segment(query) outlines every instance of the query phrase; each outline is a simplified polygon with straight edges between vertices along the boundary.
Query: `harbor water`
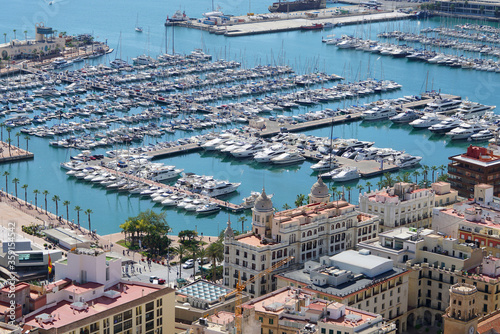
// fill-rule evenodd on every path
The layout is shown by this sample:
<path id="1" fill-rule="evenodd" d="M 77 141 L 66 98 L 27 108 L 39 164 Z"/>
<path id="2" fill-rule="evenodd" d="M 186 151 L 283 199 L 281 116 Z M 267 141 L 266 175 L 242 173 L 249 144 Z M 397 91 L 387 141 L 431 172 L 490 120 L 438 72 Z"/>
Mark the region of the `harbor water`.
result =
<path id="1" fill-rule="evenodd" d="M 108 63 L 121 51 L 121 58 L 126 60 L 141 54 L 149 54 L 154 57 L 175 47 L 175 53 L 189 53 L 196 48 L 201 48 L 216 59 L 236 60 L 247 68 L 260 64 L 288 64 L 299 74 L 319 71 L 341 75 L 349 82 L 369 78 L 393 80 L 402 85 L 402 90 L 366 97 L 357 101 L 353 100 L 299 108 L 285 114 L 295 115 L 310 110 L 343 107 L 384 98 L 395 98 L 407 95 L 417 95 L 429 89 L 455 95 L 488 105 L 499 105 L 500 73 L 464 70 L 388 57 L 351 50 L 342 50 L 320 41 L 327 35 L 351 35 L 366 39 L 377 39 L 376 33 L 397 30 L 415 32 L 426 27 L 451 26 L 462 21 L 436 18 L 422 21 L 413 20 L 344 26 L 327 31 L 296 31 L 231 38 L 178 27 L 164 27 L 165 18 L 180 9 L 190 17 L 201 17 L 202 13 L 211 10 L 211 2 L 206 0 L 172 1 L 167 2 L 155 0 L 144 2 L 117 0 L 83 2 L 71 1 L 53 1 L 53 5 L 41 0 L 17 0 L 6 5 L 0 14 L 0 31 L 7 41 L 14 37 L 14 28 L 18 39 L 24 39 L 26 29 L 28 38 L 34 36 L 34 25 L 39 22 L 69 34 L 90 33 L 96 40 L 105 41 L 116 51 L 108 56 L 92 60 L 91 64 Z M 175 209 L 166 209 L 147 198 L 134 197 L 106 190 L 68 177 L 59 164 L 78 152 L 50 147 L 48 139 L 31 136 L 28 149 L 36 154 L 33 160 L 1 165 L 0 172 L 9 171 L 11 180 L 16 176 L 20 181 L 18 186 L 28 184 L 28 200 L 34 202 L 32 190 L 49 191 L 49 210 L 55 212 L 55 203 L 50 200 L 54 194 L 60 196 L 59 213 L 66 216 L 62 201 L 70 201 L 70 220 L 76 220 L 75 205 L 92 210 L 92 226 L 102 235 L 121 231 L 119 227 L 127 218 L 147 209 L 166 211 L 168 222 L 175 233 L 185 229 L 194 229 L 207 235 L 215 235 L 225 227 L 228 215 L 222 211 L 218 214 L 203 218 Z M 297 194 L 308 194 L 317 177 L 310 168 L 312 161 L 306 161 L 299 165 L 277 167 L 205 152 L 200 152 L 157 160 L 187 171 L 242 183 L 237 192 L 222 198 L 238 205 L 252 191 L 260 191 L 264 186 L 267 193 L 274 193 L 273 204 L 280 211 L 285 204 L 293 206 Z M 451 142 L 443 136 L 436 136 L 425 130 L 415 130 L 407 125 L 394 125 L 390 121 L 366 122 L 357 121 L 333 126 L 333 136 L 373 141 L 377 147 L 389 147 L 423 157 L 422 165 L 438 166 L 447 164 L 449 156 L 464 152 L 469 142 Z M 215 1 L 225 14 L 242 15 L 248 12 L 266 13 L 271 1 Z M 172 140 L 201 132 L 178 132 L 158 138 L 146 138 L 143 144 L 153 144 L 157 141 Z M 369 182 L 375 186 L 380 177 L 344 183 L 352 187 Z M 329 137 L 331 128 L 308 130 L 307 134 Z M 142 34 L 134 31 L 136 20 L 145 28 Z M 236 227 L 242 229 L 237 216 L 230 216 Z M 250 219 L 248 211 L 246 217 L 245 229 L 250 228 Z M 358 190 L 352 190 L 352 201 L 356 203 Z M 87 217 L 81 212 L 80 221 L 85 227 Z M 43 203 L 43 195 L 38 195 L 38 204 Z M 5 187 L 5 179 L 1 178 L 0 187 Z M 128 114 L 138 113 L 142 109 L 138 108 Z M 441 50 L 450 54 L 460 51 Z M 93 153 L 105 153 L 102 148 Z M 9 193 L 15 187 L 10 182 Z M 21 148 L 26 146 L 21 138 Z M 336 84 L 328 82 L 325 87 Z"/>

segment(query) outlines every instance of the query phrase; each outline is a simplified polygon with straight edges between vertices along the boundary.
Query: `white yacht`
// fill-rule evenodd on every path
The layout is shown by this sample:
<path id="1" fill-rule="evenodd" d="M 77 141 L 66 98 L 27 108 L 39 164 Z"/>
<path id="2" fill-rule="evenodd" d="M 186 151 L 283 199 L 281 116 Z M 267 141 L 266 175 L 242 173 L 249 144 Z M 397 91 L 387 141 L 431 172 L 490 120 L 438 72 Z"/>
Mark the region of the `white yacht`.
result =
<path id="1" fill-rule="evenodd" d="M 335 157 L 326 157 L 328 158 L 324 158 L 315 164 L 314 164 L 310 167 L 312 170 L 320 172 L 325 171 L 331 170 L 339 167 L 339 165 Z"/>
<path id="2" fill-rule="evenodd" d="M 484 130 L 484 127 L 478 124 L 476 124 L 462 123 L 460 126 L 446 133 L 447 136 L 449 136 L 451 140 L 461 140 L 466 139 L 473 135 L 474 134 Z"/>
<path id="3" fill-rule="evenodd" d="M 285 153 L 286 149 L 283 145 L 279 144 L 277 144 L 270 147 L 263 150 L 263 151 L 259 152 L 254 155 L 254 159 L 258 162 L 270 162 L 272 158 L 276 157 L 283 153 Z"/>
<path id="4" fill-rule="evenodd" d="M 213 197 L 221 196 L 232 192 L 236 191 L 237 189 L 241 184 L 242 183 L 234 183 L 227 181 L 213 181 L 207 183 L 203 185 L 203 189 L 201 192 L 202 195 Z"/>
<path id="5" fill-rule="evenodd" d="M 412 109 L 406 109 L 405 111 L 398 114 L 389 118 L 392 122 L 397 123 L 409 123 L 419 118 L 421 116 Z"/>
<path id="6" fill-rule="evenodd" d="M 419 164 L 422 159 L 422 157 L 418 156 L 413 156 L 409 154 L 403 154 L 399 156 L 398 156 L 395 161 L 396 165 L 400 167 L 401 168 L 410 168 L 415 166 Z"/>
<path id="7" fill-rule="evenodd" d="M 283 153 L 271 159 L 272 163 L 280 165 L 298 163 L 304 161 L 305 159 L 299 152 L 295 151 L 290 151 Z"/>
<path id="8" fill-rule="evenodd" d="M 332 180 L 338 182 L 343 182 L 352 180 L 360 178 L 360 175 L 356 167 L 347 167 L 345 168 L 344 168 L 338 173 L 332 176 Z"/>
<path id="9" fill-rule="evenodd" d="M 494 106 L 489 106 L 481 104 L 476 102 L 472 102 L 468 100 L 464 100 L 456 110 L 457 112 L 456 116 L 462 119 L 466 120 L 471 119 L 475 117 L 478 118 L 484 115 L 487 111 L 492 109 L 496 107 Z"/>
<path id="10" fill-rule="evenodd" d="M 387 119 L 393 116 L 397 115 L 397 113 L 394 107 L 388 105 L 384 105 L 380 107 L 375 107 L 369 110 L 363 112 L 361 116 L 363 120 L 370 121 L 378 120 Z"/>
<path id="11" fill-rule="evenodd" d="M 110 61 L 110 66 L 116 69 L 122 69 L 120 68 L 130 67 L 130 63 L 129 65 L 125 60 L 120 59 L 116 59 L 112 61 Z"/>
<path id="12" fill-rule="evenodd" d="M 161 166 L 163 167 L 158 167 L 150 170 L 146 170 L 139 173 L 139 176 L 153 181 L 159 182 L 177 177 L 178 176 L 183 172 L 183 169 L 176 169 L 175 166 Z"/>
<path id="13" fill-rule="evenodd" d="M 320 177 L 324 179 L 330 179 L 334 176 L 338 174 L 345 169 L 344 167 L 340 167 L 335 169 L 334 169 L 325 173 L 320 174 Z"/>
<path id="14" fill-rule="evenodd" d="M 217 204 L 213 203 L 209 203 L 209 204 L 202 205 L 197 207 L 196 209 L 196 213 L 200 215 L 205 215 L 215 213 L 220 211 L 221 209 Z"/>
<path id="15" fill-rule="evenodd" d="M 62 57 L 58 57 L 53 60 L 51 63 L 55 70 L 56 69 L 67 67 L 72 65 L 72 62 L 67 60 L 66 59 Z"/>
<path id="16" fill-rule="evenodd" d="M 491 131 L 487 129 L 483 130 L 482 130 L 472 135 L 468 138 L 468 140 L 475 141 L 485 141 L 495 137 L 495 134 Z"/>
<path id="17" fill-rule="evenodd" d="M 431 126 L 441 122 L 437 115 L 429 113 L 428 113 L 423 116 L 422 117 L 411 122 L 408 124 L 415 128 L 428 128 Z"/>
<path id="18" fill-rule="evenodd" d="M 227 138 L 214 138 L 216 139 L 209 140 L 201 145 L 202 148 L 208 151 L 215 150 L 217 146 L 224 143 L 230 139 Z"/>
<path id="19" fill-rule="evenodd" d="M 132 59 L 135 65 L 151 65 L 157 62 L 156 61 L 156 60 L 149 56 L 145 55 L 141 55 L 137 57 Z"/>
<path id="20" fill-rule="evenodd" d="M 237 158 L 244 158 L 251 157 L 255 154 L 259 152 L 264 148 L 264 144 L 260 143 L 256 143 L 258 144 L 249 144 L 239 148 L 231 152 L 232 155 Z"/>
<path id="21" fill-rule="evenodd" d="M 462 124 L 462 121 L 456 118 L 454 118 L 450 117 L 445 119 L 439 123 L 437 124 L 432 125 L 429 129 L 431 132 L 436 133 L 444 133 L 448 132 Z"/>
<path id="22" fill-rule="evenodd" d="M 428 111 L 437 112 L 441 112 L 451 110 L 456 108 L 460 105 L 461 101 L 459 100 L 454 100 L 447 98 L 438 98 L 433 101 L 434 102 L 428 103 L 426 108 Z"/>

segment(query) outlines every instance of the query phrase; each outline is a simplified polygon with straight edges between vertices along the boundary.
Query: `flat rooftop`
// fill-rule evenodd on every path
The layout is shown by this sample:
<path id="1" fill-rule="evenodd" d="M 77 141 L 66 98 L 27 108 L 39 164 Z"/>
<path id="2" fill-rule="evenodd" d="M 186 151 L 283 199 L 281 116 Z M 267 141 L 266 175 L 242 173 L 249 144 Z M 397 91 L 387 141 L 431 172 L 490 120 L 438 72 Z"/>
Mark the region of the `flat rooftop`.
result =
<path id="1" fill-rule="evenodd" d="M 65 228 L 58 228 L 60 227 L 52 229 L 46 230 L 44 231 L 46 235 L 53 238 L 64 242 L 68 244 L 81 243 L 88 243 L 92 241 L 88 239 L 83 235 L 79 235 L 73 230 Z"/>
<path id="2" fill-rule="evenodd" d="M 365 324 L 374 319 L 376 319 L 377 315 L 372 313 L 366 312 L 350 307 L 345 307 L 346 313 L 344 316 L 334 319 L 325 318 L 320 321 L 323 323 L 327 323 L 348 328 L 355 328 Z"/>
<path id="3" fill-rule="evenodd" d="M 295 281 L 312 290 L 340 297 L 344 297 L 364 289 L 370 286 L 374 283 L 389 279 L 404 273 L 407 271 L 399 268 L 393 268 L 393 269 L 372 278 L 371 279 L 364 276 L 362 278 L 344 283 L 337 286 L 318 286 L 314 285 L 308 273 L 304 273 L 302 269 L 297 270 L 276 275 L 289 280 Z"/>
<path id="4" fill-rule="evenodd" d="M 103 296 L 87 301 L 90 305 L 86 311 L 78 311 L 71 308 L 71 302 L 65 301 L 61 301 L 54 306 L 40 311 L 26 319 L 25 323 L 30 326 L 42 328 L 46 330 L 54 328 L 59 328 L 100 313 L 119 306 L 160 290 L 163 287 L 153 287 L 146 285 L 120 282 L 120 285 L 125 287 L 119 290 L 115 285 L 111 290 L 118 291 L 123 291 L 120 296 L 116 298 L 111 298 Z M 40 324 L 35 320 L 36 316 L 44 314 L 55 315 L 55 318 L 52 322 Z M 72 290 L 74 288 L 80 288 L 81 286 L 70 285 L 66 289 Z"/>

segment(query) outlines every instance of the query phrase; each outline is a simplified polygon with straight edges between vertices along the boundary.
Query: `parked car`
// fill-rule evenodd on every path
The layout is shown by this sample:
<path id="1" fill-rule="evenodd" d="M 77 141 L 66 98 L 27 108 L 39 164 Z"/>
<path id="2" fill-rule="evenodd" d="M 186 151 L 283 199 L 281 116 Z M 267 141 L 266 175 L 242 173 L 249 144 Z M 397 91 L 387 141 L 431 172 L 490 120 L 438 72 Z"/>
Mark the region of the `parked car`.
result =
<path id="1" fill-rule="evenodd" d="M 160 278 L 157 276 L 150 276 L 150 283 L 154 283 L 156 280 L 158 284 L 165 284 L 165 279 L 161 278 Z"/>
<path id="2" fill-rule="evenodd" d="M 198 258 L 197 261 L 199 265 L 201 265 L 205 264 L 210 263 L 210 259 L 207 257 L 202 258 L 204 259 Z"/>
<path id="3" fill-rule="evenodd" d="M 194 260 L 192 259 L 187 260 L 183 265 L 182 268 L 185 269 L 193 268 L 194 264 Z"/>

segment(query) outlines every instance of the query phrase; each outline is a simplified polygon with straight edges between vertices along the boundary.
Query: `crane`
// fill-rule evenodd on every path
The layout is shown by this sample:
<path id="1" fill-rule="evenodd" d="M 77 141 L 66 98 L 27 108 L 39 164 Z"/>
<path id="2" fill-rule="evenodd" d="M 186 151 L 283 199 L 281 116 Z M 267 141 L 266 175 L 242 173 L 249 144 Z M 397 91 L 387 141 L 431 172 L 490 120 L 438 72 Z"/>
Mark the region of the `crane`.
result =
<path id="1" fill-rule="evenodd" d="M 244 282 L 241 282 L 241 275 L 239 270 L 238 275 L 238 281 L 236 284 L 236 288 L 227 294 L 220 297 L 221 301 L 226 299 L 231 296 L 236 294 L 235 307 L 235 319 L 237 331 L 235 332 L 238 334 L 242 334 L 242 315 L 241 306 L 242 292 L 247 286 L 263 276 L 272 272 L 278 268 L 289 262 L 295 258 L 291 256 L 275 263 L 273 266 L 262 271 L 258 274 L 252 277 L 248 280 Z"/>

